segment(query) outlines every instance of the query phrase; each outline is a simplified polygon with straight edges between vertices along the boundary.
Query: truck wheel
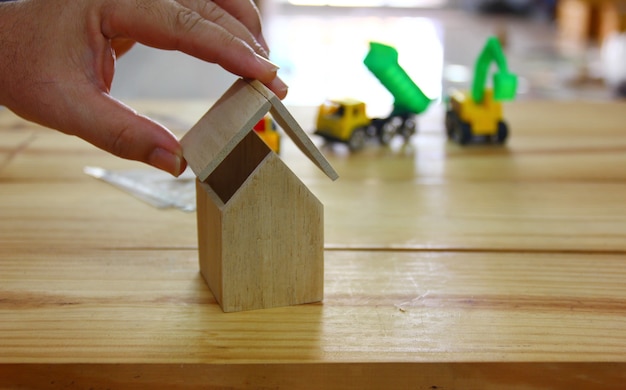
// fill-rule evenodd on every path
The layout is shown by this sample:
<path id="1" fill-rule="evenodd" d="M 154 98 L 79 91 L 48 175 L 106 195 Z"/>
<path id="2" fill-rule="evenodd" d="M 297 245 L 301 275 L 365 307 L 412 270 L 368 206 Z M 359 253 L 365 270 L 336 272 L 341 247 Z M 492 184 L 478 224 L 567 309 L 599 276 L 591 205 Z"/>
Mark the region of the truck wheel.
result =
<path id="1" fill-rule="evenodd" d="M 455 137 L 453 137 L 457 121 L 457 117 L 454 111 L 450 110 L 447 110 L 445 118 L 445 122 L 446 132 L 449 139 L 453 139 Z"/>
<path id="2" fill-rule="evenodd" d="M 497 143 L 502 144 L 505 142 L 508 136 L 508 127 L 506 123 L 502 121 L 501 120 L 498 124 L 498 128 L 495 140 L 496 140 Z"/>
<path id="3" fill-rule="evenodd" d="M 405 140 L 405 142 L 408 142 L 411 136 L 413 136 L 416 132 L 417 126 L 417 122 L 415 118 L 408 117 L 404 122 L 401 130 L 401 134 Z"/>
<path id="4" fill-rule="evenodd" d="M 466 122 L 459 120 L 455 128 L 454 139 L 461 145 L 467 145 L 472 139 L 472 130 L 470 124 Z"/>
<path id="5" fill-rule="evenodd" d="M 389 120 L 384 123 L 380 128 L 378 134 L 379 142 L 383 145 L 388 145 L 396 134 L 397 129 L 395 124 L 393 120 Z"/>
<path id="6" fill-rule="evenodd" d="M 366 132 L 364 128 L 356 128 L 352 133 L 348 142 L 348 146 L 351 152 L 355 152 L 360 150 L 364 147 L 366 138 Z"/>

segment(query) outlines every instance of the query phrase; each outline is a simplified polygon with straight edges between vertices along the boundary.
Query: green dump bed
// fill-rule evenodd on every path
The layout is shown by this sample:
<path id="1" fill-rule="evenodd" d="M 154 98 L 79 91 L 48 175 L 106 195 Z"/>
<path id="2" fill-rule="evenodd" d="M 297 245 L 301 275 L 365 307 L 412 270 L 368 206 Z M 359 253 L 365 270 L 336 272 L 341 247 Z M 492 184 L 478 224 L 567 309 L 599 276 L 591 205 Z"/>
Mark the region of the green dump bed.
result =
<path id="1" fill-rule="evenodd" d="M 365 65 L 392 95 L 395 99 L 394 106 L 394 113 L 405 112 L 409 112 L 415 114 L 419 114 L 425 111 L 432 101 L 427 97 L 398 63 L 398 53 L 396 49 L 387 45 L 375 42 L 370 42 L 370 49 L 364 61 Z"/>

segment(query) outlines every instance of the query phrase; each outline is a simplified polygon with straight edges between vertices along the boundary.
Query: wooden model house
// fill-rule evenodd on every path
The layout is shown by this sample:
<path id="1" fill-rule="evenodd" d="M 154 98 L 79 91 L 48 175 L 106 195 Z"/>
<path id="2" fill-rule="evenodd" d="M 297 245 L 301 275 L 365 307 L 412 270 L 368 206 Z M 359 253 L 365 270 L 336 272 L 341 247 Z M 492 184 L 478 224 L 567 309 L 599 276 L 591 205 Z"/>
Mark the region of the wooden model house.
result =
<path id="1" fill-rule="evenodd" d="M 185 158 L 197 177 L 197 213 L 200 267 L 201 273 L 223 310 L 227 312 L 284 306 L 321 301 L 323 296 L 323 205 L 252 129 L 268 111 L 301 150 L 306 155 L 333 180 L 337 178 L 337 174 L 275 95 L 260 82 L 239 79 L 233 85 L 181 140 Z"/>

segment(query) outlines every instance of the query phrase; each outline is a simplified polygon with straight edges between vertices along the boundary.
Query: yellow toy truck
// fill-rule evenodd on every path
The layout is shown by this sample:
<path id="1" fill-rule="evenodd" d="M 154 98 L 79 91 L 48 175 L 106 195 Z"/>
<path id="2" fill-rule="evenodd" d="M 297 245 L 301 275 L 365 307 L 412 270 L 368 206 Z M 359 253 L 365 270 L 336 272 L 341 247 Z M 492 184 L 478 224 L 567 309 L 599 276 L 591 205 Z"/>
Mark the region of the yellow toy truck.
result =
<path id="1" fill-rule="evenodd" d="M 343 142 L 347 144 L 350 150 L 356 151 L 363 147 L 369 134 L 370 130 L 371 121 L 366 114 L 366 106 L 364 102 L 348 98 L 340 100 L 326 101 L 319 108 L 316 126 L 316 134 L 320 135 L 328 141 Z"/>
<path id="2" fill-rule="evenodd" d="M 514 99 L 516 93 L 517 85 L 517 75 L 508 72 L 507 62 L 498 39 L 490 36 L 476 63 L 474 77 L 471 93 L 456 91 L 452 93 L 448 100 L 445 124 L 448 138 L 462 145 L 466 145 L 478 139 L 489 140 L 502 145 L 507 138 L 509 133 L 508 126 L 503 118 L 501 101 Z M 493 75 L 493 89 L 485 88 L 488 71 L 492 61 L 496 62 L 500 71 Z"/>

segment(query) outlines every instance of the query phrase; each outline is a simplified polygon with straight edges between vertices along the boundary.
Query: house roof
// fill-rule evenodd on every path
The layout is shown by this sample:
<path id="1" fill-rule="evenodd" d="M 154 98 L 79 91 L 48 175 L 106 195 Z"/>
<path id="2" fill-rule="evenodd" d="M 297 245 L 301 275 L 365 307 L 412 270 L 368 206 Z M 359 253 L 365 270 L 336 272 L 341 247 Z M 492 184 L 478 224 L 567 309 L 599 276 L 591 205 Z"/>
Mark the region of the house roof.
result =
<path id="1" fill-rule="evenodd" d="M 266 114 L 270 112 L 275 120 L 304 154 L 330 178 L 334 180 L 338 178 L 337 173 L 282 103 L 268 88 L 258 81 L 238 79 L 224 94 L 188 132 L 181 140 L 184 157 L 200 181 L 205 181 L 208 177 L 246 135 L 253 130 L 253 126 Z"/>

